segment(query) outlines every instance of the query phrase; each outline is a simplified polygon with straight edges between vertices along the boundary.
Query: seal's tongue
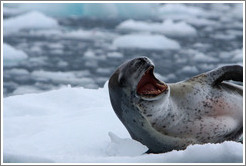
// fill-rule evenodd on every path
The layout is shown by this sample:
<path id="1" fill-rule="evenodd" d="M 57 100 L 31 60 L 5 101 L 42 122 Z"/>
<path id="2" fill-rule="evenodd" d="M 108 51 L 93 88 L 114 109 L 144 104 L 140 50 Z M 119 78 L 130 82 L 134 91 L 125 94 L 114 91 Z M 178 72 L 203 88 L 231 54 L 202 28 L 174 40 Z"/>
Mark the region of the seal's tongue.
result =
<path id="1" fill-rule="evenodd" d="M 137 86 L 137 92 L 139 95 L 150 96 L 156 96 L 160 94 L 166 90 L 167 88 L 167 86 L 163 83 L 156 79 L 153 74 L 153 67 L 152 67 L 148 69 L 142 77 Z"/>

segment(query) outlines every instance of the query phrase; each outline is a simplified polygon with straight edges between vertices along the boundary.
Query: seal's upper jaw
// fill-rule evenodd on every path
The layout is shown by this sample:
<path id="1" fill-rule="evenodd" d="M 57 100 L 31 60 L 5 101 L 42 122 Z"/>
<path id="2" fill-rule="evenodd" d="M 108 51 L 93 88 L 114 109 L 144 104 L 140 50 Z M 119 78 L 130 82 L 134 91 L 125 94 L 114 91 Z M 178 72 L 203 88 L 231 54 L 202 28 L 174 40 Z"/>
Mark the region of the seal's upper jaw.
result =
<path id="1" fill-rule="evenodd" d="M 147 98 L 150 98 L 155 97 L 163 93 L 168 88 L 167 85 L 160 81 L 156 78 L 155 77 L 153 73 L 154 67 L 155 66 L 150 66 L 145 72 L 141 78 L 137 86 L 136 93 L 137 91 L 137 95 Z"/>

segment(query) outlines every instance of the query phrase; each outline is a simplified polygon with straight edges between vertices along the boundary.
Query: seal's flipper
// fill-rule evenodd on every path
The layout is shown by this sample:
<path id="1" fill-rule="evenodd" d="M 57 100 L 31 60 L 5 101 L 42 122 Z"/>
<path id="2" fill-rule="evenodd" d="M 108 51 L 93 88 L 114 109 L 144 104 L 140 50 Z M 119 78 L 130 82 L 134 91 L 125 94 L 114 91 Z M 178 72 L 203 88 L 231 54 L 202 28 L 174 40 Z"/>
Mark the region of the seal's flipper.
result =
<path id="1" fill-rule="evenodd" d="M 235 81 L 243 82 L 243 67 L 239 65 L 228 65 L 226 66 L 220 67 L 211 71 L 207 73 L 207 75 L 212 86 L 214 86 L 224 81 L 232 80 Z"/>

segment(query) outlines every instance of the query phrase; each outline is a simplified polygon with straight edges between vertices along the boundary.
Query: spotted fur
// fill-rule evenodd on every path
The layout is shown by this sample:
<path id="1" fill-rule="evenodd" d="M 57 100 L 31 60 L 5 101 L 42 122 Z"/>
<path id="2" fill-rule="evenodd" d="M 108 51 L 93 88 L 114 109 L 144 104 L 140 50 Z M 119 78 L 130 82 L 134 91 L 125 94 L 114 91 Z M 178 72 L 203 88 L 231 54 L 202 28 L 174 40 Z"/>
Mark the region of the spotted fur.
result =
<path id="1" fill-rule="evenodd" d="M 172 84 L 167 84 L 167 90 L 160 95 L 150 99 L 143 98 L 136 93 L 136 87 L 144 73 L 150 66 L 154 66 L 150 59 L 144 57 L 140 57 L 129 61 L 123 64 L 114 72 L 109 81 L 109 91 L 112 107 L 117 115 L 129 132 L 133 139 L 140 141 L 149 148 L 149 152 L 156 153 L 184 149 L 191 144 L 217 143 L 229 140 L 238 141 L 242 134 L 243 128 L 243 98 L 242 87 L 231 83 L 223 82 L 227 80 L 242 81 L 243 75 L 243 70 L 241 66 L 224 66 L 208 72 L 196 76 L 184 81 Z"/>

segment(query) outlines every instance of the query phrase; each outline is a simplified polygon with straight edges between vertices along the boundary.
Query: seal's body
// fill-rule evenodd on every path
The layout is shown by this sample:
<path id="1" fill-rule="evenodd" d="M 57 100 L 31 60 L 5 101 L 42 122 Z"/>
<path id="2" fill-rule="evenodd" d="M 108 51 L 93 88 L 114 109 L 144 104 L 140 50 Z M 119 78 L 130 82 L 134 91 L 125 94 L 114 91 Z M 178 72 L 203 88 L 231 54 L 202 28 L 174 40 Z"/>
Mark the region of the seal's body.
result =
<path id="1" fill-rule="evenodd" d="M 129 61 L 123 64 L 114 72 L 109 81 L 109 92 L 112 106 L 117 115 L 129 132 L 133 139 L 138 140 L 149 148 L 149 152 L 156 153 L 184 149 L 191 144 L 216 143 L 222 142 L 226 140 L 232 140 L 237 141 L 242 134 L 243 128 L 243 91 L 241 86 L 223 81 L 228 80 L 243 81 L 243 71 L 242 67 L 237 65 L 221 67 L 211 71 L 194 77 L 185 81 L 172 84 L 166 84 L 155 78 L 153 73 L 154 67 L 153 63 L 147 57 L 141 57 Z"/>

